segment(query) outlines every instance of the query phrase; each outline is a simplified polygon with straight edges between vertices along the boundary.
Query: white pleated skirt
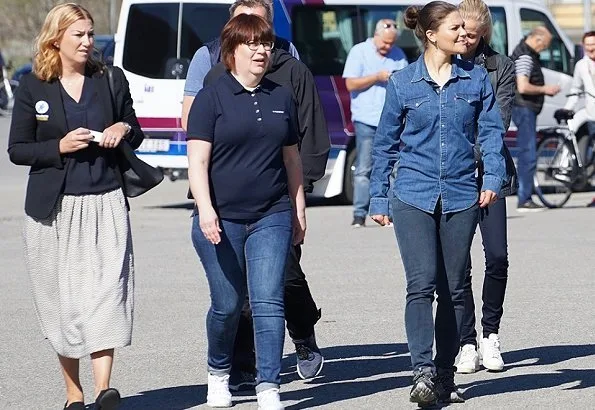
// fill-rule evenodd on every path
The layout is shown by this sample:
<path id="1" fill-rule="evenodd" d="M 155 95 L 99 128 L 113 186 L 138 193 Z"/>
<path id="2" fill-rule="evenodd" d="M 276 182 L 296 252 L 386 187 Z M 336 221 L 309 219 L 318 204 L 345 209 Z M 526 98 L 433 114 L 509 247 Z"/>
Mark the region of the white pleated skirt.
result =
<path id="1" fill-rule="evenodd" d="M 71 358 L 81 358 L 94 352 L 126 346 L 131 343 L 133 316 L 134 273 L 132 239 L 128 214 L 123 193 L 119 189 L 102 194 L 94 195 L 62 195 L 49 218 L 41 220 L 26 216 L 24 228 L 25 258 L 31 281 L 36 312 L 44 335 L 58 354 Z"/>

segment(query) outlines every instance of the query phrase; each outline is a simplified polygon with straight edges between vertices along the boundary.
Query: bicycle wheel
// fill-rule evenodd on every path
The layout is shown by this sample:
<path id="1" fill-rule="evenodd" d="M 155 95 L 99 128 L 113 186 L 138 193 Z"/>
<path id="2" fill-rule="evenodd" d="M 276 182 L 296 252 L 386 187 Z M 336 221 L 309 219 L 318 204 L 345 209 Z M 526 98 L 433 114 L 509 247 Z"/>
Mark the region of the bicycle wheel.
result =
<path id="1" fill-rule="evenodd" d="M 578 164 L 571 144 L 567 142 L 562 135 L 552 134 L 544 137 L 539 144 L 537 148 L 537 161 L 536 170 L 534 178 L 534 189 L 541 202 L 548 208 L 558 208 L 563 206 L 568 200 L 572 193 L 572 184 L 576 178 Z"/>

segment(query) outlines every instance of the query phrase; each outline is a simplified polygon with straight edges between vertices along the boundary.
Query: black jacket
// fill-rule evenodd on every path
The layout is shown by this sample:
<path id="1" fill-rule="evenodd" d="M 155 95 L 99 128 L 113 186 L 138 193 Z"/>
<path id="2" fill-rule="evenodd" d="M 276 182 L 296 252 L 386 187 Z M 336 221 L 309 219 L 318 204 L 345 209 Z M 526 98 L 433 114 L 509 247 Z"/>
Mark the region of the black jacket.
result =
<path id="1" fill-rule="evenodd" d="M 330 141 L 326 121 L 312 73 L 303 63 L 293 57 L 286 51 L 279 49 L 274 49 L 271 56 L 271 66 L 265 77 L 270 80 L 291 90 L 294 98 L 298 113 L 297 121 L 300 141 L 299 146 L 303 169 L 304 190 L 312 193 L 313 183 L 324 176 L 330 145 Z M 223 63 L 219 63 L 210 70 L 204 81 L 205 86 L 211 84 L 224 73 L 226 69 Z"/>
<path id="2" fill-rule="evenodd" d="M 496 52 L 487 44 L 482 39 L 480 44 L 477 49 L 474 63 L 485 68 L 493 88 L 503 123 L 504 131 L 508 130 L 511 121 L 512 109 L 515 97 L 516 84 L 515 69 L 514 64 L 511 59 Z M 504 143 L 502 155 L 504 156 L 506 165 L 506 180 L 503 185 L 500 192 L 500 197 L 508 196 L 517 192 L 518 186 L 518 182 L 516 170 L 512 157 L 506 145 Z M 476 158 L 482 156 L 476 146 Z"/>
<path id="3" fill-rule="evenodd" d="M 9 138 L 8 151 L 10 159 L 14 164 L 31 166 L 25 201 L 25 210 L 27 215 L 39 219 L 44 219 L 50 216 L 62 191 L 66 174 L 63 159 L 59 151 L 59 141 L 68 133 L 68 129 L 58 81 L 45 82 L 39 79 L 33 73 L 23 76 L 16 93 Z M 106 128 L 115 123 L 121 121 L 129 123 L 132 128 L 131 132 L 122 143 L 129 143 L 134 150 L 140 145 L 144 137 L 134 111 L 128 83 L 121 69 L 114 67 L 114 88 L 116 107 L 114 111 L 106 73 L 100 72 L 90 74 L 104 109 Z M 115 157 L 109 160 L 111 167 L 116 167 Z"/>

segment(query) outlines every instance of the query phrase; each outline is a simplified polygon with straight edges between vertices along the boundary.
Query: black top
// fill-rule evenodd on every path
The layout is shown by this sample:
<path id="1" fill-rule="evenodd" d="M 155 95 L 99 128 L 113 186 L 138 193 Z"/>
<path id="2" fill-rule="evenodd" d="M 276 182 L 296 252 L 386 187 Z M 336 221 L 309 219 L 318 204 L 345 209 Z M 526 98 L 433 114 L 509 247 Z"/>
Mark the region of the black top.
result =
<path id="1" fill-rule="evenodd" d="M 545 84 L 544 76 L 541 69 L 541 63 L 539 59 L 539 53 L 526 44 L 525 39 L 514 49 L 511 58 L 515 63 L 519 57 L 525 55 L 530 57 L 532 61 L 530 74 L 529 77 L 529 83 L 533 85 L 540 86 Z M 515 95 L 515 105 L 527 107 L 537 114 L 541 112 L 544 102 L 544 95 L 542 94 L 533 95 L 529 94 L 520 94 L 516 88 Z"/>
<path id="2" fill-rule="evenodd" d="M 278 48 L 276 43 L 271 56 L 271 63 L 269 69 L 265 75 L 265 78 L 291 90 L 297 109 L 297 122 L 300 152 L 302 162 L 304 189 L 307 193 L 313 191 L 313 183 L 323 177 L 325 173 L 327 160 L 330 148 L 330 140 L 326 121 L 314 79 L 312 74 L 305 64 L 293 57 L 287 52 Z M 210 70 L 204 80 L 205 87 L 213 83 L 226 72 L 225 66 L 221 62 Z"/>
<path id="3" fill-rule="evenodd" d="M 95 194 L 108 192 L 120 187 L 112 168 L 108 166 L 108 149 L 102 148 L 95 142 L 90 142 L 88 148 L 64 155 L 65 161 L 66 175 L 63 193 L 70 195 Z M 60 88 L 69 132 L 81 127 L 96 131 L 103 132 L 105 121 L 103 110 L 100 104 L 98 96 L 92 81 L 86 77 L 84 81 L 81 97 L 78 103 L 72 98 L 60 84 Z"/>
<path id="4" fill-rule="evenodd" d="M 203 88 L 197 95 L 189 113 L 187 138 L 212 142 L 211 161 L 209 171 L 209 181 L 212 203 L 220 218 L 225 219 L 258 219 L 266 215 L 290 209 L 286 172 L 283 161 L 282 147 L 297 144 L 298 140 L 295 122 L 295 107 L 289 90 L 265 78 L 254 91 L 247 90 L 228 72 L 210 86 Z"/>

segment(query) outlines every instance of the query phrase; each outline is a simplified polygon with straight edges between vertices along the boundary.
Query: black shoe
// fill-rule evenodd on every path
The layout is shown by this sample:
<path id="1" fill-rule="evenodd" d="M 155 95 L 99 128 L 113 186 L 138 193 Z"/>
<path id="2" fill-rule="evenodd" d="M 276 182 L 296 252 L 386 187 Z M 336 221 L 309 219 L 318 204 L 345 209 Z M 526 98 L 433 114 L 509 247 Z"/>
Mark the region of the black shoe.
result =
<path id="1" fill-rule="evenodd" d="M 308 379 L 313 378 L 319 375 L 324 365 L 324 359 L 319 348 L 318 348 L 314 333 L 311 336 L 303 340 L 294 341 L 296 351 L 297 361 L 296 365 L 298 374 L 301 379 Z"/>
<path id="2" fill-rule="evenodd" d="M 593 198 L 592 202 L 587 205 L 587 207 L 595 207 L 595 198 Z"/>
<path id="3" fill-rule="evenodd" d="M 433 406 L 436 402 L 438 398 L 433 379 L 435 377 L 430 369 L 421 369 L 414 373 L 413 386 L 410 392 L 410 401 L 418 404 L 421 408 Z"/>
<path id="4" fill-rule="evenodd" d="M 455 374 L 454 369 L 449 370 L 441 369 L 437 369 L 437 375 L 434 379 L 435 388 L 438 396 L 438 401 L 445 403 L 464 403 L 465 400 L 454 381 L 454 376 Z"/>
<path id="5" fill-rule="evenodd" d="M 68 402 L 66 402 L 64 406 L 64 410 L 85 410 L 85 407 L 84 402 L 73 402 L 69 405 L 67 407 Z"/>
<path id="6" fill-rule="evenodd" d="M 108 389 L 101 391 L 97 397 L 95 403 L 95 410 L 114 410 L 119 408 L 120 400 L 120 395 L 117 389 L 112 388 L 108 388 Z"/>
<path id="7" fill-rule="evenodd" d="M 230 373 L 229 383 L 228 386 L 230 391 L 247 391 L 254 390 L 256 385 L 256 370 L 251 371 L 239 370 L 235 370 L 233 366 Z"/>
<path id="8" fill-rule="evenodd" d="M 365 227 L 365 220 L 366 218 L 362 216 L 354 216 L 352 223 L 351 222 L 352 227 L 356 228 Z"/>
<path id="9" fill-rule="evenodd" d="M 520 203 L 517 207 L 517 211 L 520 212 L 537 212 L 545 210 L 546 209 L 542 206 L 535 203 L 531 200 L 529 200 L 521 204 Z"/>

